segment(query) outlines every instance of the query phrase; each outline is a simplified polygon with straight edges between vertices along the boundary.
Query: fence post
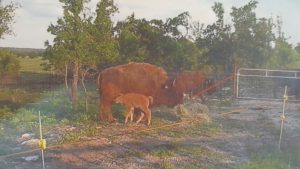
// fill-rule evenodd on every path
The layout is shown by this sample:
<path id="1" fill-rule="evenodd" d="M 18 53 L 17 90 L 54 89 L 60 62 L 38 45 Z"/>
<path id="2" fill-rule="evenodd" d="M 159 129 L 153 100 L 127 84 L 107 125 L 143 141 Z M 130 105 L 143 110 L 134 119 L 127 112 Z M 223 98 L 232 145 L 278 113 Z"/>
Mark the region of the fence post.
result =
<path id="1" fill-rule="evenodd" d="M 286 101 L 288 100 L 287 91 L 287 86 L 285 86 L 285 90 L 283 98 L 283 106 L 281 118 L 281 126 L 280 131 L 279 146 L 279 150 L 281 147 L 281 142 L 282 138 L 283 126 L 285 118 L 285 109 Z"/>
<path id="2" fill-rule="evenodd" d="M 42 161 L 43 169 L 45 169 L 44 153 L 44 151 L 46 148 L 46 141 L 47 140 L 43 139 L 42 134 L 42 127 L 41 118 L 40 111 L 38 112 L 39 114 L 39 130 L 40 134 L 39 147 L 41 149 Z"/>

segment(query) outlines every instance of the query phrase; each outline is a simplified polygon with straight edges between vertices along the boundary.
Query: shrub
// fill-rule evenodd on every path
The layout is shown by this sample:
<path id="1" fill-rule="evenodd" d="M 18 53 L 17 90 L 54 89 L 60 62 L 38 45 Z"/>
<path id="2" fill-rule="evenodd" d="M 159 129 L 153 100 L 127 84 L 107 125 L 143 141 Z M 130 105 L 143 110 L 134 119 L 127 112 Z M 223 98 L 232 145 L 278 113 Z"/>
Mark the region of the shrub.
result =
<path id="1" fill-rule="evenodd" d="M 2 50 L 4 49 L 0 50 L 0 74 L 2 83 L 4 80 L 6 83 L 10 82 L 18 76 L 20 68 L 20 64 L 19 61 L 15 55 L 8 50 Z"/>

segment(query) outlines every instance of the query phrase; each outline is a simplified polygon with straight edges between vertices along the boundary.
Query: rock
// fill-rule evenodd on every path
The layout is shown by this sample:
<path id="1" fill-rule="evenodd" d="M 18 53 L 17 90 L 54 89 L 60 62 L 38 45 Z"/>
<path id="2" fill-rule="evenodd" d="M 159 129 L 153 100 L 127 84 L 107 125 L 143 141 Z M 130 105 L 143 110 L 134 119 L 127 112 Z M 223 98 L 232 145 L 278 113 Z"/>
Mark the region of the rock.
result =
<path id="1" fill-rule="evenodd" d="M 39 159 L 39 156 L 30 156 L 26 157 L 22 157 L 22 159 L 24 159 L 26 161 L 30 162 L 31 161 L 35 161 Z"/>
<path id="2" fill-rule="evenodd" d="M 76 127 L 71 126 L 67 128 L 66 127 L 66 131 L 70 132 L 68 131 L 72 131 L 76 130 Z"/>
<path id="3" fill-rule="evenodd" d="M 23 143 L 21 142 L 27 141 L 33 138 L 35 134 L 30 133 L 26 133 L 24 134 L 19 138 L 17 140 L 18 143 Z"/>
<path id="4" fill-rule="evenodd" d="M 21 143 L 21 145 L 23 145 L 31 147 L 38 147 L 38 145 L 39 139 L 30 139 L 32 140 L 28 140 Z"/>

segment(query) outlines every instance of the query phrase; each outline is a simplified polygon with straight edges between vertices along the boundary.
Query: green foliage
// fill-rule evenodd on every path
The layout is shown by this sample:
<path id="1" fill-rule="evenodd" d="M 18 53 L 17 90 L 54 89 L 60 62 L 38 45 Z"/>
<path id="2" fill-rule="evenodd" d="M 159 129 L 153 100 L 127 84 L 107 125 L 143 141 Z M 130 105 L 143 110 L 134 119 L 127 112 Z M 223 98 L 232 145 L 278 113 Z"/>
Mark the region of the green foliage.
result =
<path id="1" fill-rule="evenodd" d="M 163 160 L 162 165 L 161 163 L 161 168 L 164 169 L 173 169 L 177 167 L 175 166 L 170 162 L 167 160 Z"/>
<path id="2" fill-rule="evenodd" d="M 1 50 L 0 51 L 0 75 L 2 78 L 6 76 L 14 76 L 18 75 L 20 68 L 20 64 L 16 56 L 8 50 L 3 49 Z"/>
<path id="3" fill-rule="evenodd" d="M 154 150 L 149 153 L 153 156 L 156 156 L 162 158 L 175 156 L 176 152 L 175 154 L 174 150 L 170 149 L 166 147 L 162 147 L 158 149 L 156 149 Z"/>
<path id="4" fill-rule="evenodd" d="M 92 124 L 86 124 L 83 129 L 81 129 L 79 128 L 69 132 L 63 133 L 63 135 L 59 138 L 58 143 L 61 143 L 59 144 L 74 142 L 79 140 L 83 137 L 92 137 L 98 134 L 97 133 L 96 125 Z"/>
<path id="5" fill-rule="evenodd" d="M 13 115 L 13 113 L 11 109 L 5 105 L 1 107 L 0 108 L 0 119 L 10 119 Z M 0 129 L 1 131 L 1 127 L 0 125 Z"/>
<path id="6" fill-rule="evenodd" d="M 0 103 L 3 104 L 8 107 L 12 110 L 15 110 L 22 106 L 27 105 L 25 104 L 31 103 L 38 99 L 41 95 L 38 91 L 36 92 L 27 92 L 26 90 L 20 89 L 13 89 L 3 88 L 5 89 L 0 89 Z"/>
<path id="7" fill-rule="evenodd" d="M 18 110 L 12 118 L 11 117 L 10 123 L 18 129 L 18 130 L 23 131 L 28 131 L 26 130 L 34 131 L 38 128 L 39 124 L 38 117 L 38 111 L 31 109 L 32 110 L 28 109 L 22 108 Z M 41 113 L 43 124 L 43 125 L 47 126 L 57 124 L 57 122 L 53 113 L 44 115 L 42 111 Z"/>
<path id="8" fill-rule="evenodd" d="M 10 34 L 12 33 L 11 24 L 13 23 L 15 14 L 15 11 L 17 8 L 19 6 L 11 2 L 10 4 L 4 6 L 3 4 L 2 6 L 2 1 L 0 1 L 0 39 L 2 39 L 4 35 Z"/>
<path id="9" fill-rule="evenodd" d="M 22 131 L 31 130 L 32 130 L 38 127 L 38 114 L 35 112 L 30 110 L 24 109 L 20 109 L 14 116 L 11 120 L 10 123 L 18 129 Z"/>
<path id="10" fill-rule="evenodd" d="M 216 65 L 214 66 L 221 65 L 222 65 L 223 69 L 227 69 L 232 65 L 233 45 L 231 37 L 230 26 L 226 24 L 224 24 L 224 12 L 225 12 L 222 4 L 220 3 L 215 3 L 213 7 L 212 8 L 215 13 L 217 17 L 217 21 L 211 24 L 212 25 L 207 25 L 206 28 L 201 28 L 197 27 L 195 28 L 200 29 L 198 34 L 196 37 L 196 43 L 199 48 L 203 48 L 208 50 L 207 51 L 204 55 L 204 62 L 207 64 Z M 193 30 L 196 31 L 198 30 Z"/>
<path id="11" fill-rule="evenodd" d="M 123 120 L 124 119 L 126 115 L 125 116 L 126 112 L 126 107 L 124 105 L 120 104 L 113 104 L 112 107 L 113 118 L 114 116 L 115 118 Z"/>
<path id="12" fill-rule="evenodd" d="M 293 49 L 292 45 L 287 42 L 287 39 L 282 31 L 282 23 L 281 18 L 278 17 L 277 20 L 277 30 L 278 28 L 277 34 L 278 34 L 275 40 L 275 45 L 273 55 L 271 59 L 270 60 L 270 67 L 277 68 L 291 68 L 298 69 L 300 65 L 300 53 L 297 52 L 297 48 Z"/>
<path id="13" fill-rule="evenodd" d="M 295 47 L 294 49 L 300 54 L 300 43 L 298 43 Z"/>
<path id="14" fill-rule="evenodd" d="M 96 65 L 100 65 L 108 62 L 112 62 L 116 57 L 118 52 L 117 47 L 117 41 L 113 38 L 111 15 L 117 11 L 117 9 L 114 5 L 112 0 L 103 0 L 98 3 L 96 11 L 96 17 L 93 24 L 93 17 L 88 15 L 89 11 L 84 7 L 90 0 L 76 0 L 72 1 L 68 0 L 60 0 L 63 5 L 63 17 L 58 19 L 56 24 L 51 24 L 48 28 L 48 32 L 55 36 L 52 45 L 48 40 L 45 44 L 47 48 L 45 54 L 45 59 L 48 59 L 50 64 L 46 66 L 52 67 L 59 72 L 64 74 L 66 87 L 67 89 L 67 79 L 69 70 L 72 78 L 71 93 L 72 107 L 76 109 L 78 102 L 78 82 L 81 74 L 83 76 L 85 70 L 96 67 Z"/>
<path id="15" fill-rule="evenodd" d="M 122 63 L 131 61 L 140 62 L 145 62 L 150 63 L 164 67 L 168 71 L 181 71 L 185 69 L 196 69 L 202 66 L 202 56 L 205 50 L 199 48 L 180 31 L 180 28 L 188 29 L 188 22 L 189 14 L 185 12 L 173 18 L 169 18 L 164 22 L 161 20 L 153 20 L 149 21 L 145 19 L 136 19 L 133 14 L 124 21 L 118 22 L 116 27 L 120 49 L 120 62 Z"/>
<path id="16" fill-rule="evenodd" d="M 114 4 L 113 0 L 101 0 L 97 5 L 96 13 L 96 17 L 93 24 L 91 25 L 90 26 L 91 45 L 89 46 L 91 55 L 91 58 L 87 58 L 86 63 L 91 65 L 97 63 L 99 66 L 104 65 L 111 64 L 116 61 L 116 60 L 118 56 L 118 44 L 117 40 L 113 36 L 113 23 L 111 19 L 111 16 L 118 11 L 118 9 Z"/>
<path id="17" fill-rule="evenodd" d="M 258 2 L 254 0 L 251 0 L 250 2 L 243 6 L 239 8 L 233 7 L 231 12 L 232 20 L 234 23 L 233 41 L 235 46 L 234 51 L 234 59 L 242 65 L 247 66 L 255 67 L 259 67 L 266 66 L 268 60 L 272 54 L 271 49 L 271 43 L 274 39 L 274 35 L 272 31 L 274 25 L 273 24 L 271 19 L 261 18 L 257 18 L 256 15 L 255 10 L 257 6 Z"/>
<path id="18" fill-rule="evenodd" d="M 287 169 L 292 167 L 283 162 L 279 159 L 276 159 L 268 157 L 254 157 L 250 162 L 246 164 L 242 164 L 242 165 L 238 167 L 241 169 Z"/>

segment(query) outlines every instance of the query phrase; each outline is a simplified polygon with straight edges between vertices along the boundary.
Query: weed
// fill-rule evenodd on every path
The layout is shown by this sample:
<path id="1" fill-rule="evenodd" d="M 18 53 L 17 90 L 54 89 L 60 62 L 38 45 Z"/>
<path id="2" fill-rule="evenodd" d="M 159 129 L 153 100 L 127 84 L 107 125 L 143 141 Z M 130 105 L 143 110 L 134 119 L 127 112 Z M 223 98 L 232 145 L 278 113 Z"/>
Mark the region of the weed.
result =
<path id="1" fill-rule="evenodd" d="M 62 135 L 61 136 L 59 140 L 58 139 L 58 143 L 62 143 L 60 144 L 74 142 L 79 140 L 82 134 L 80 133 L 82 132 L 74 131 L 70 131 L 72 132 L 65 133 Z"/>
<path id="2" fill-rule="evenodd" d="M 162 165 L 161 163 L 161 168 L 164 169 L 175 169 L 176 167 L 170 162 L 166 160 L 163 160 Z"/>
<path id="3" fill-rule="evenodd" d="M 25 130 L 30 129 L 37 128 L 38 126 L 38 113 L 31 110 L 28 110 L 23 108 L 19 110 L 18 111 L 15 115 L 11 120 L 11 124 L 17 128 Z"/>
<path id="4" fill-rule="evenodd" d="M 122 123 L 123 122 L 125 115 L 126 109 L 124 105 L 120 104 L 114 104 L 112 105 L 112 109 L 113 117 L 114 117 L 118 119 L 121 119 Z"/>
<path id="5" fill-rule="evenodd" d="M 151 155 L 156 156 L 162 158 L 166 157 L 170 157 L 175 156 L 174 148 L 175 149 L 173 146 L 163 146 L 150 152 Z"/>
<path id="6" fill-rule="evenodd" d="M 134 157 L 143 158 L 145 157 L 145 153 L 143 151 L 137 150 L 139 151 L 135 150 L 130 150 L 129 148 L 129 150 L 122 154 L 118 154 L 114 157 L 117 158 L 123 158 Z"/>
<path id="7" fill-rule="evenodd" d="M 57 142 L 62 144 L 64 143 L 75 142 L 79 140 L 83 137 L 87 136 L 88 137 L 92 137 L 97 135 L 98 133 L 95 125 L 93 124 L 88 125 L 88 124 L 83 127 L 85 128 L 79 128 L 73 131 L 68 131 L 70 132 L 63 133 Z"/>
<path id="8" fill-rule="evenodd" d="M 10 119 L 13 115 L 13 113 L 11 109 L 5 105 L 2 107 L 0 107 L 0 119 Z"/>
<path id="9" fill-rule="evenodd" d="M 288 169 L 292 167 L 290 166 L 279 159 L 275 158 L 268 156 L 270 157 L 261 156 L 257 156 L 253 158 L 249 162 L 238 167 L 241 169 Z"/>
<path id="10" fill-rule="evenodd" d="M 212 122 L 208 123 L 205 123 L 199 126 L 199 130 L 204 133 L 209 134 L 215 134 L 219 132 L 220 132 L 221 129 L 220 128 L 216 123 Z"/>
<path id="11" fill-rule="evenodd" d="M 190 164 L 184 167 L 186 169 L 199 169 L 199 166 L 198 166 L 194 164 Z"/>

